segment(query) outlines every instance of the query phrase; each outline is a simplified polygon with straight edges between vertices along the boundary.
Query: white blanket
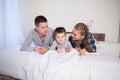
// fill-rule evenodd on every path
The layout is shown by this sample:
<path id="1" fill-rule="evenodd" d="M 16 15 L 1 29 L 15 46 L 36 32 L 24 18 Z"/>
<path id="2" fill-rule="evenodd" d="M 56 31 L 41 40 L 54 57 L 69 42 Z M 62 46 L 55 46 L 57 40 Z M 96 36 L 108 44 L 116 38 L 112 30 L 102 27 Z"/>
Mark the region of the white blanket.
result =
<path id="1" fill-rule="evenodd" d="M 44 80 L 48 78 L 45 76 L 47 72 L 49 72 L 54 67 L 59 65 L 60 66 L 67 63 L 73 59 L 71 58 L 73 58 L 78 55 L 76 50 L 73 50 L 69 53 L 57 53 L 56 51 L 50 50 L 48 52 L 43 55 L 37 54 L 34 52 L 28 55 L 28 57 L 27 57 L 25 62 L 23 66 L 23 67 L 26 72 L 28 80 Z"/>
<path id="2" fill-rule="evenodd" d="M 120 60 L 119 58 L 111 57 L 107 55 L 96 53 L 88 53 L 84 56 L 79 56 L 76 50 L 73 49 L 70 53 L 58 53 L 54 51 L 49 51 L 45 54 L 41 56 L 38 57 L 38 56 L 35 57 L 30 59 L 27 63 L 25 63 L 24 67 L 27 73 L 28 80 L 120 80 Z"/>
<path id="3" fill-rule="evenodd" d="M 77 51 L 73 49 L 70 53 L 60 53 L 60 54 L 50 50 L 46 54 L 42 55 L 39 54 L 34 52 L 23 52 L 19 51 L 19 47 L 15 48 L 14 48 L 1 52 L 0 53 L 0 74 L 8 75 L 11 76 L 22 79 L 23 80 L 62 80 L 120 80 L 120 58 L 112 57 L 102 53 L 88 53 L 84 56 L 79 56 Z"/>

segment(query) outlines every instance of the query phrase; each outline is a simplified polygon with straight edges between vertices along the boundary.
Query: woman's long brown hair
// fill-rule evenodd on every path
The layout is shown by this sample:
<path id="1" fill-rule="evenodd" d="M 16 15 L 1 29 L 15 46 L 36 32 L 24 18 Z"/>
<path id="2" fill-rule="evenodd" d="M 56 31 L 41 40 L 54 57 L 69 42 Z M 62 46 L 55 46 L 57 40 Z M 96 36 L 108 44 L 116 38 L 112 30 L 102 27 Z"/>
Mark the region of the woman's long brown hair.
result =
<path id="1" fill-rule="evenodd" d="M 93 50 L 90 45 L 88 41 L 89 37 L 88 35 L 89 31 L 88 27 L 83 23 L 80 23 L 76 24 L 74 28 L 75 28 L 75 29 L 80 31 L 80 35 L 82 36 L 86 36 L 84 37 L 85 43 L 85 49 L 89 52 L 93 52 Z"/>

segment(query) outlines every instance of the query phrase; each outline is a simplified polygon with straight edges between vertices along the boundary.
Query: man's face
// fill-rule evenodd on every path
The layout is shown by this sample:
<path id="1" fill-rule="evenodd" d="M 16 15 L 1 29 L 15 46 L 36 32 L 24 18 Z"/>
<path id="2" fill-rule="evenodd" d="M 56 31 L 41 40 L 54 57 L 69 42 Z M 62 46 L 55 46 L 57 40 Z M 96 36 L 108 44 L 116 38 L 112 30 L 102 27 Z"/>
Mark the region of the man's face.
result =
<path id="1" fill-rule="evenodd" d="M 48 23 L 46 22 L 42 22 L 37 26 L 36 27 L 36 28 L 40 34 L 45 35 L 47 34 L 48 28 Z"/>
<path id="2" fill-rule="evenodd" d="M 80 31 L 75 29 L 73 29 L 72 33 L 72 37 L 74 41 L 80 41 L 85 37 L 80 35 Z"/>
<path id="3" fill-rule="evenodd" d="M 56 34 L 55 38 L 58 43 L 62 45 L 63 44 L 64 44 L 66 40 L 66 36 L 65 33 L 56 33 Z"/>

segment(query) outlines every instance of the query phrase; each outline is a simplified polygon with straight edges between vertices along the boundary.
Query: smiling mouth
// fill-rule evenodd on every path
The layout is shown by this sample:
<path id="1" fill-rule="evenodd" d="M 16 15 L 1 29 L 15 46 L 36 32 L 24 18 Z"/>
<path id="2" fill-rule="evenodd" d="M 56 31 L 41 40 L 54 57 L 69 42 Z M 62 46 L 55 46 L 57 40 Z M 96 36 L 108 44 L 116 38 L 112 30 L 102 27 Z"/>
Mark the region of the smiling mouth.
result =
<path id="1" fill-rule="evenodd" d="M 46 32 L 48 31 L 44 32 L 44 33 L 48 33 Z"/>

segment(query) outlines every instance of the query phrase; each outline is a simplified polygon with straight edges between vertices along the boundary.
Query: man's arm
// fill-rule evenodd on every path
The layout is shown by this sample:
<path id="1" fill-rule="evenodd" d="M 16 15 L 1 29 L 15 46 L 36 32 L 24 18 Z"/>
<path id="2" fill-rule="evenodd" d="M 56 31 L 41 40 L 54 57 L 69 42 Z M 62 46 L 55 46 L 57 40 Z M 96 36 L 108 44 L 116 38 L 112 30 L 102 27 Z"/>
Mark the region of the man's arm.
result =
<path id="1" fill-rule="evenodd" d="M 33 39 L 33 35 L 31 31 L 26 38 L 20 49 L 22 51 L 32 51 L 33 49 L 34 48 L 29 46 L 31 45 Z"/>

